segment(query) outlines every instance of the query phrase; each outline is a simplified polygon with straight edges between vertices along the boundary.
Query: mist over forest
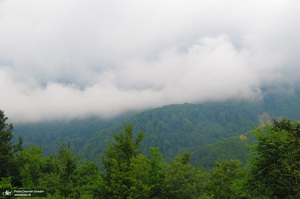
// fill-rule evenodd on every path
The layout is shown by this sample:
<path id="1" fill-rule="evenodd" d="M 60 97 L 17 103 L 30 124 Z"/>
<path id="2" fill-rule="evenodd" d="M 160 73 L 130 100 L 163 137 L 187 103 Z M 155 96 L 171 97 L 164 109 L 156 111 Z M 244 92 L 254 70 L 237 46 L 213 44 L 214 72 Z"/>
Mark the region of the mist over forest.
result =
<path id="1" fill-rule="evenodd" d="M 56 0 L 0 0 L 0 192 L 5 198 L 17 196 L 15 190 L 43 189 L 43 198 L 198 198 L 202 199 L 251 198 L 300 198 L 300 153 L 299 149 L 300 91 L 300 61 L 299 57 L 300 47 L 300 2 L 295 0 L 240 1 L 234 0 L 153 0 L 149 1 L 123 0 L 98 1 L 90 0 L 62 1 Z"/>
<path id="2" fill-rule="evenodd" d="M 201 103 L 209 101 L 222 101 L 230 99 L 245 99 L 254 100 L 262 98 L 262 90 L 266 87 L 277 89 L 288 87 L 291 92 L 299 80 L 299 61 L 298 56 L 299 46 L 298 2 L 293 0 L 285 1 L 269 1 L 262 3 L 258 1 L 245 1 L 239 4 L 235 0 L 225 1 L 217 0 L 189 1 L 175 0 L 138 2 L 134 1 L 125 2 L 118 0 L 107 2 L 89 0 L 72 2 L 68 1 L 46 0 L 41 2 L 34 0 L 24 2 L 20 0 L 1 0 L 0 5 L 0 25 L 1 29 L 0 46 L 0 87 L 3 93 L 0 99 L 1 107 L 14 123 L 28 123 L 45 121 L 81 119 L 93 116 L 103 118 L 111 118 L 130 111 L 141 111 L 170 104 L 193 103 Z"/>

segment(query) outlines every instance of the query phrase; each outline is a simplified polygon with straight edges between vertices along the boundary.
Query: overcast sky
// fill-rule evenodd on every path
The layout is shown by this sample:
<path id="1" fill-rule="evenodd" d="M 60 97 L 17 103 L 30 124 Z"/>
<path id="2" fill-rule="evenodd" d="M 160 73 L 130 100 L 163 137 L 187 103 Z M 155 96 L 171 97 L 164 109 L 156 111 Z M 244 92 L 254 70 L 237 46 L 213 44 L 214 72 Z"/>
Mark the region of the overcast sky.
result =
<path id="1" fill-rule="evenodd" d="M 292 85 L 300 78 L 300 19 L 300 0 L 294 0 L 161 0 L 0 0 L 0 108 L 13 122 L 36 122 L 46 120 L 55 120 L 81 118 L 89 116 L 112 117 L 127 111 L 138 111 L 175 103 L 199 103 L 212 100 L 219 101 L 230 99 L 257 99 L 261 97 L 261 88 L 270 85 Z"/>

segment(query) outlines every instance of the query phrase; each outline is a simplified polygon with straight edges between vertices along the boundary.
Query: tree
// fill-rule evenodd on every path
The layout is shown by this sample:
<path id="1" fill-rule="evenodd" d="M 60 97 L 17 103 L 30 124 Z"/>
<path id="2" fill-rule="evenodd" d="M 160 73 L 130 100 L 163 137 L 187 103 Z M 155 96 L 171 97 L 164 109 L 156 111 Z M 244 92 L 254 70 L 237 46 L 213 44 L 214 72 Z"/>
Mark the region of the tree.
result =
<path id="1" fill-rule="evenodd" d="M 49 157 L 43 158 L 41 161 L 40 167 L 42 174 L 38 181 L 40 187 L 47 188 L 48 193 L 54 196 L 72 197 L 78 193 L 74 191 L 76 186 L 75 182 L 79 176 L 76 175 L 76 171 L 78 167 L 78 156 L 70 151 L 71 146 L 69 141 L 67 145 L 66 145 L 61 138 L 60 142 L 57 142 L 58 148 L 58 154 L 53 154 Z"/>
<path id="2" fill-rule="evenodd" d="M 261 194 L 273 198 L 277 197 L 280 198 L 300 198 L 300 146 L 300 123 L 283 119 L 280 121 L 274 120 L 272 125 L 267 125 L 263 128 L 259 128 L 255 130 L 258 143 L 252 147 L 253 155 L 251 162 L 251 173 L 252 177 L 249 181 L 249 186 L 253 189 L 255 194 Z"/>
<path id="3" fill-rule="evenodd" d="M 165 181 L 164 190 L 166 198 L 170 198 L 179 199 L 183 198 L 187 199 L 198 198 L 210 198 L 206 195 L 206 191 L 208 184 L 208 180 L 209 182 L 208 176 L 206 172 L 204 172 L 203 168 L 193 168 L 188 162 L 190 157 L 190 153 L 186 152 L 182 154 L 178 154 L 176 158 L 167 166 L 165 176 L 166 174 Z"/>
<path id="4" fill-rule="evenodd" d="M 0 177 L 10 177 L 8 176 L 12 175 L 16 176 L 19 175 L 19 166 L 15 161 L 15 154 L 20 151 L 22 150 L 22 145 L 23 141 L 19 136 L 19 140 L 18 144 L 13 144 L 11 141 L 13 137 L 13 126 L 11 123 L 7 124 L 7 118 L 2 110 L 0 110 Z M 12 183 L 16 185 L 17 183 L 15 179 L 16 178 L 12 178 Z"/>
<path id="5" fill-rule="evenodd" d="M 149 196 L 151 188 L 148 183 L 149 175 L 149 166 L 147 161 L 146 156 L 141 155 L 140 147 L 140 143 L 143 139 L 143 131 L 140 131 L 136 139 L 133 138 L 133 125 L 127 123 L 124 127 L 124 132 L 120 132 L 119 134 L 114 134 L 115 142 L 109 144 L 105 152 L 106 158 L 101 154 L 101 159 L 104 166 L 105 170 L 103 177 L 105 184 L 105 188 L 103 194 L 103 198 L 146 198 Z"/>
<path id="6" fill-rule="evenodd" d="M 12 123 L 8 124 L 6 122 L 8 118 L 6 116 L 5 118 L 4 112 L 0 110 L 0 166 L 1 164 L 0 171 L 0 176 L 3 177 L 8 177 L 9 173 L 8 174 L 9 165 L 12 156 L 14 152 L 14 146 L 11 141 L 11 140 L 13 137 L 12 133 L 13 129 L 13 125 L 11 124 Z"/>
<path id="7" fill-rule="evenodd" d="M 107 150 L 105 152 L 106 157 L 107 155 L 107 159 L 105 159 L 103 155 L 101 155 L 101 159 L 104 166 L 106 170 L 110 170 L 111 165 L 110 161 L 113 159 L 117 160 L 118 163 L 124 162 L 128 165 L 130 164 L 130 160 L 132 157 L 136 157 L 141 152 L 140 147 L 140 142 L 144 139 L 144 135 L 143 131 L 139 131 L 137 139 L 133 139 L 133 125 L 129 124 L 125 124 L 124 127 L 124 132 L 120 132 L 119 134 L 113 134 L 113 138 L 114 137 L 116 141 L 112 143 L 111 143 L 107 146 Z"/>
<path id="8" fill-rule="evenodd" d="M 103 180 L 100 174 L 99 166 L 96 163 L 92 162 L 86 161 L 81 164 L 80 163 L 75 171 L 74 176 L 72 179 L 74 183 L 75 187 L 71 196 L 68 197 L 77 198 L 98 198 L 99 195 L 101 195 L 102 188 L 104 187 Z"/>
<path id="9" fill-rule="evenodd" d="M 72 154 L 70 150 L 71 146 L 69 141 L 67 147 L 62 140 L 56 144 L 58 144 L 58 153 L 59 173 L 60 181 L 61 185 L 59 189 L 61 195 L 66 197 L 71 195 L 70 194 L 72 193 L 73 189 L 73 183 L 72 178 L 75 171 L 78 165 L 78 156 L 73 153 Z"/>
<path id="10" fill-rule="evenodd" d="M 163 198 L 163 188 L 165 177 L 165 172 L 164 170 L 166 166 L 166 163 L 163 163 L 162 155 L 163 154 L 159 153 L 159 148 L 157 147 L 150 147 L 150 155 L 146 156 L 148 157 L 149 171 L 149 185 L 151 185 L 150 196 L 148 197 L 153 198 Z"/>
<path id="11" fill-rule="evenodd" d="M 214 198 L 219 199 L 226 199 L 241 198 L 236 192 L 237 187 L 235 187 L 239 185 L 236 182 L 242 183 L 241 182 L 246 175 L 245 169 L 241 168 L 241 164 L 239 160 L 222 160 L 221 162 L 217 162 L 215 167 L 212 170 L 212 172 L 210 180 L 210 190 L 212 195 L 214 195 Z"/>
<path id="12" fill-rule="evenodd" d="M 43 151 L 42 153 L 41 147 L 38 147 L 34 145 L 32 145 L 27 148 L 18 154 L 17 158 L 19 163 L 20 163 L 20 172 L 22 187 L 27 188 L 31 188 L 36 187 L 39 185 L 38 180 L 41 176 L 42 174 L 42 161 L 43 163 L 42 155 Z"/>

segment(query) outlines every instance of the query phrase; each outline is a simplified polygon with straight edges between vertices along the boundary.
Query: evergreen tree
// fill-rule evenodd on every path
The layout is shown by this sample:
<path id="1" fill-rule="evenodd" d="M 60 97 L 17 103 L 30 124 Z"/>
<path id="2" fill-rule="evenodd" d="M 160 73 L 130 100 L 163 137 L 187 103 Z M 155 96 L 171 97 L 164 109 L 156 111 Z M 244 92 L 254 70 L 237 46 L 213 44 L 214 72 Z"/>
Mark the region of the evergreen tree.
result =
<path id="1" fill-rule="evenodd" d="M 11 140 L 13 137 L 12 130 L 13 132 L 13 125 L 11 124 L 7 124 L 6 122 L 8 118 L 6 116 L 5 118 L 4 112 L 0 110 L 0 166 L 0 176 L 3 177 L 8 177 L 9 173 L 9 169 L 11 160 L 14 152 L 14 146 L 11 141 Z"/>
<path id="2" fill-rule="evenodd" d="M 67 196 L 69 197 L 73 190 L 74 185 L 73 182 L 72 178 L 78 165 L 78 156 L 73 153 L 71 153 L 70 148 L 71 148 L 70 143 L 69 141 L 67 147 L 62 140 L 58 143 L 58 156 L 60 184 L 61 185 L 59 189 L 61 195 L 66 197 Z"/>
<path id="3" fill-rule="evenodd" d="M 11 141 L 13 137 L 13 126 L 11 123 L 7 124 L 7 118 L 2 110 L 0 110 L 0 177 L 6 177 L 13 176 L 11 180 L 13 185 L 20 185 L 20 182 L 18 181 L 19 171 L 19 166 L 18 162 L 16 162 L 15 154 L 20 151 L 22 150 L 22 145 L 23 141 L 19 136 L 19 140 L 18 144 L 13 144 Z"/>

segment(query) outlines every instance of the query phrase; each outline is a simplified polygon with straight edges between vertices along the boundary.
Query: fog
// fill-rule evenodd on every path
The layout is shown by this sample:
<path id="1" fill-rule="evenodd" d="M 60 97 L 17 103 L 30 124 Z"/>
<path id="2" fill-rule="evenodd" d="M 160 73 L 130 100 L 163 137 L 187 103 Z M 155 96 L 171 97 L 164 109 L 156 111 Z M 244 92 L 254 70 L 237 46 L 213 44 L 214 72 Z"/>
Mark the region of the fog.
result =
<path id="1" fill-rule="evenodd" d="M 292 88 L 299 79 L 300 71 L 298 53 L 300 49 L 300 21 L 300 2 L 295 0 L 252 1 L 190 0 L 160 0 L 144 1 L 130 0 L 126 1 L 118 0 L 105 1 L 87 0 L 42 0 L 1 0 L 0 5 L 0 108 L 14 122 L 33 122 L 57 120 L 67 120 L 92 116 L 107 118 L 116 116 L 128 111 L 139 111 L 175 103 L 197 103 L 235 99 L 257 100 L 263 98 L 262 87 L 287 85 Z"/>

